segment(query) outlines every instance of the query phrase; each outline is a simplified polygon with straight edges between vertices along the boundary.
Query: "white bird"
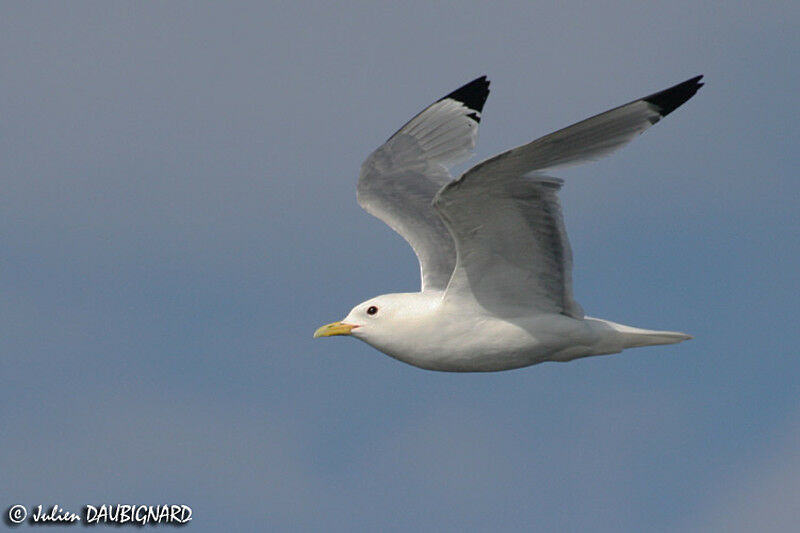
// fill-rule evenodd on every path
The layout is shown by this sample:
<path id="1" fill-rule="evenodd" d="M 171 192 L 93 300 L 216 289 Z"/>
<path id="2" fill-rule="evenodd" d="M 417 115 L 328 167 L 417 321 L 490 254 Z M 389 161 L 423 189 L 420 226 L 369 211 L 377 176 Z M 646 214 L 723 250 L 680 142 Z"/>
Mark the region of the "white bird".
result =
<path id="1" fill-rule="evenodd" d="M 557 194 L 563 181 L 542 174 L 545 170 L 595 159 L 615 151 L 691 98 L 702 85 L 700 76 L 590 118 L 479 163 L 454 181 L 447 168 L 469 157 L 475 144 L 481 113 L 490 89 L 485 75 L 452 92 L 415 116 L 363 162 L 357 189 L 358 203 L 368 212 L 385 222 L 412 245 L 421 268 L 421 292 L 380 295 L 355 306 L 343 320 L 320 327 L 313 336 L 350 335 L 405 363 L 431 370 L 469 372 L 513 369 L 548 361 L 569 361 L 581 357 L 617 353 L 626 348 L 675 343 L 692 338 L 681 332 L 646 330 L 586 316 L 573 297 L 571 278 L 571 255 Z"/>

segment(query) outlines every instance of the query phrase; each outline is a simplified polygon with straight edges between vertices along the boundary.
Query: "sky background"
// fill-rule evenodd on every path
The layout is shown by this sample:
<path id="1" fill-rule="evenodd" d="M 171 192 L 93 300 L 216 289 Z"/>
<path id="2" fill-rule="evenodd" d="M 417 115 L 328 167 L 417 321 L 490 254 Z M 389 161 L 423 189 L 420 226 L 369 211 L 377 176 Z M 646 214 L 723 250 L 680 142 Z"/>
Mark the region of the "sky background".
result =
<path id="1" fill-rule="evenodd" d="M 798 181 L 799 4 L 790 2 L 479 2 L 425 2 L 346 3 L 194 2 L 3 2 L 0 36 L 0 503 L 80 509 L 86 504 L 187 504 L 193 508 L 192 531 L 295 530 L 785 531 L 800 522 L 800 375 Z M 574 255 L 575 296 L 589 314 L 640 327 L 686 331 L 696 337 L 690 342 L 493 374 L 445 374 L 415 369 L 348 338 L 311 340 L 316 327 L 344 317 L 352 306 L 376 294 L 417 290 L 419 266 L 406 242 L 357 206 L 354 189 L 361 161 L 418 110 L 483 73 L 493 81 L 473 162 L 701 73 L 707 83 L 697 96 L 620 152 L 597 163 L 557 172 L 566 182 L 561 196 Z"/>

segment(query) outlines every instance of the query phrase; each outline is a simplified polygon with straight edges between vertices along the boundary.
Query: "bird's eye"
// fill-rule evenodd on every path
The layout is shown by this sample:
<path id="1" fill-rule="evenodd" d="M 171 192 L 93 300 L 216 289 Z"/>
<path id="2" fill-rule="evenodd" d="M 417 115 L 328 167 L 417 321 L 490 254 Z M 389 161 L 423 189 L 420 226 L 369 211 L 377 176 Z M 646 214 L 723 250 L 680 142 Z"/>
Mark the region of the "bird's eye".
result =
<path id="1" fill-rule="evenodd" d="M 378 307 L 374 306 L 370 306 L 367 310 L 367 314 L 369 315 L 373 315 L 377 314 L 378 310 Z"/>

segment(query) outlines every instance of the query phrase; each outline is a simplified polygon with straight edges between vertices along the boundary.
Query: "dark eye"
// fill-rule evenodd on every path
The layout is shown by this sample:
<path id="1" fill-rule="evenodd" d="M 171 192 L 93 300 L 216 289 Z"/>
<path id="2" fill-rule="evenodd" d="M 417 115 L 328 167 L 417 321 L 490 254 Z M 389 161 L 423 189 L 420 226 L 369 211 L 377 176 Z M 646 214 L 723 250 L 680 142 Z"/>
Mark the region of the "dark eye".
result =
<path id="1" fill-rule="evenodd" d="M 378 307 L 374 306 L 370 306 L 366 311 L 368 315 L 375 315 L 378 311 Z"/>

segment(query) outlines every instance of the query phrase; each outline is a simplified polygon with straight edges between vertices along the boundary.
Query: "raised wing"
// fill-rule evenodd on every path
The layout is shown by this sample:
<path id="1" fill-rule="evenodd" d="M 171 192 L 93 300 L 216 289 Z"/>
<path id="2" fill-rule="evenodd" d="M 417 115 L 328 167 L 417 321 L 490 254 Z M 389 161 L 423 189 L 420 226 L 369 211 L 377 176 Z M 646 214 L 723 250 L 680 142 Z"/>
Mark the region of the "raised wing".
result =
<path id="1" fill-rule="evenodd" d="M 436 199 L 436 206 L 456 240 L 457 262 L 445 296 L 450 299 L 473 300 L 496 316 L 529 315 L 534 310 L 544 313 L 562 313 L 578 318 L 583 316 L 582 308 L 573 300 L 571 278 L 571 253 L 556 192 L 561 188 L 561 180 L 542 176 L 532 178 L 509 176 L 501 180 L 483 180 L 473 176 L 453 183 L 442 191 Z"/>
<path id="2" fill-rule="evenodd" d="M 505 316 L 528 314 L 533 309 L 546 313 L 559 313 L 582 318 L 582 309 L 573 299 L 571 281 L 571 253 L 557 196 L 561 181 L 539 174 L 546 169 L 582 162 L 605 155 L 619 148 L 692 97 L 702 85 L 699 76 L 678 85 L 598 115 L 501 154 L 477 165 L 442 189 L 435 198 L 434 205 L 454 237 L 457 251 L 457 263 L 447 289 L 446 299 L 473 300 L 494 314 Z"/>
<path id="3" fill-rule="evenodd" d="M 453 238 L 432 206 L 432 201 L 437 192 L 453 179 L 447 168 L 471 156 L 476 140 L 480 114 L 489 92 L 489 81 L 483 76 L 465 85 L 428 107 L 408 122 L 383 145 L 370 155 L 362 166 L 357 189 L 358 202 L 366 211 L 382 220 L 404 238 L 413 248 L 420 262 L 422 290 L 444 290 L 455 266 L 456 256 Z"/>

